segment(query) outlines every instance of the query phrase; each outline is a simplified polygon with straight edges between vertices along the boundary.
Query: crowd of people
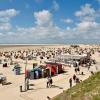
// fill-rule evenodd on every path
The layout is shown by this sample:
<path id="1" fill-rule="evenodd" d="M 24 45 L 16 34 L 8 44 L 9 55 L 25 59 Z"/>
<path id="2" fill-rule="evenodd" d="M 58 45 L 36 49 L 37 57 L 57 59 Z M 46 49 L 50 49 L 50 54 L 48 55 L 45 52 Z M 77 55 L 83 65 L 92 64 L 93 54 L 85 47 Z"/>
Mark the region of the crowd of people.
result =
<path id="1" fill-rule="evenodd" d="M 42 49 L 43 48 L 31 49 L 23 50 L 9 51 L 10 50 L 2 51 L 0 53 L 0 57 L 10 58 L 9 59 L 11 60 L 20 58 L 19 59 L 25 60 L 26 56 L 28 59 L 29 60 L 35 59 L 33 58 L 36 57 L 36 58 L 40 57 L 40 59 L 47 58 L 47 59 L 51 58 L 55 58 L 55 56 L 63 54 L 79 54 L 80 55 L 89 53 L 89 52 L 93 54 L 96 50 L 99 50 L 96 48 L 89 48 L 75 47 L 77 48 L 70 46 L 72 47 L 67 48 L 69 47 L 57 48 L 51 48 L 50 50 L 50 48 L 46 50 Z"/>
<path id="2" fill-rule="evenodd" d="M 2 61 L 2 57 L 4 61 L 5 62 L 7 62 L 3 64 L 4 67 L 7 66 L 7 63 L 9 60 L 10 64 L 14 64 L 14 61 L 17 59 L 25 61 L 27 57 L 28 62 L 29 60 L 33 60 L 35 57 L 35 60 L 39 60 L 41 65 L 43 59 L 45 59 L 44 61 L 54 58 L 58 55 L 65 54 L 79 54 L 77 55 L 87 54 L 87 59 L 88 57 L 90 61 L 89 61 L 90 62 L 85 64 L 89 71 L 91 64 L 92 63 L 96 64 L 94 63 L 96 63 L 95 60 L 91 60 L 93 61 L 90 60 L 91 55 L 95 53 L 95 52 L 99 52 L 99 48 L 83 48 L 79 46 L 75 46 L 71 45 L 70 47 L 54 48 L 49 49 L 45 50 L 41 48 L 33 49 L 21 50 L 11 51 L 5 50 L 7 51 L 0 51 L 0 64 Z M 76 82 L 77 83 L 81 82 L 80 81 L 80 80 L 77 76 L 77 74 L 79 74 L 83 75 L 84 73 L 80 71 L 79 62 L 75 68 L 75 74 L 72 76 L 74 77 L 69 79 L 70 87 L 72 87 L 72 81 Z M 51 88 L 52 86 L 53 81 L 50 75 L 49 77 L 48 75 L 47 80 L 47 88 Z"/>

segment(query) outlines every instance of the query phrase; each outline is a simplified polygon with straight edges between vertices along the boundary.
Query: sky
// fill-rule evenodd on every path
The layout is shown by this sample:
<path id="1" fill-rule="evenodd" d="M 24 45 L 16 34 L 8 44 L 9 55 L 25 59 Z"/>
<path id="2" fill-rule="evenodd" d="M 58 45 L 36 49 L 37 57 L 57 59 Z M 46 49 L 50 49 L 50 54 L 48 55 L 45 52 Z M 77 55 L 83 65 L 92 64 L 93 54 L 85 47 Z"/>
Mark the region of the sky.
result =
<path id="1" fill-rule="evenodd" d="M 4 44 L 9 43 L 13 44 L 14 43 L 19 43 L 24 44 L 22 43 L 29 44 L 74 44 L 78 43 L 78 44 L 82 43 L 87 44 L 100 43 L 100 0 L 0 0 L 0 41 L 1 45 L 3 42 Z"/>

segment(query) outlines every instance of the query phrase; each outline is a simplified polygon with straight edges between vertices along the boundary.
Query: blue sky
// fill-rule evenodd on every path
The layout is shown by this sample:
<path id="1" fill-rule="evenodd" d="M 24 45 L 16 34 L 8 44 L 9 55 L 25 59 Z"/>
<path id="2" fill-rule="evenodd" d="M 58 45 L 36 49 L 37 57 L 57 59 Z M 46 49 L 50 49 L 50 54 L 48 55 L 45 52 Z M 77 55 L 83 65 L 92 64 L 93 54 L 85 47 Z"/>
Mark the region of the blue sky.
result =
<path id="1" fill-rule="evenodd" d="M 100 0 L 0 0 L 0 43 L 59 43 L 57 44 L 62 43 L 66 44 L 71 43 L 100 43 L 100 38 L 99 40 L 100 32 Z"/>

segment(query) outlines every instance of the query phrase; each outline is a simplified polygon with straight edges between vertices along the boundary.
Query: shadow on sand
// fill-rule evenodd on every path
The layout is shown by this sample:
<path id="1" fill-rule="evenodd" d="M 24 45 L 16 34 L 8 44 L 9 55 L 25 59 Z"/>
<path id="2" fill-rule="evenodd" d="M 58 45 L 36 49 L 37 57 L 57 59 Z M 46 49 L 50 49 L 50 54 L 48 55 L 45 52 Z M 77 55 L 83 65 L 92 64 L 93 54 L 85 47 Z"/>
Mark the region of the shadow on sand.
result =
<path id="1" fill-rule="evenodd" d="M 13 83 L 10 82 L 8 82 L 4 85 L 11 85 Z"/>
<path id="2" fill-rule="evenodd" d="M 29 84 L 29 86 L 35 86 L 35 84 Z"/>
<path id="3" fill-rule="evenodd" d="M 57 88 L 62 89 L 64 88 L 56 85 L 52 85 L 51 88 Z"/>

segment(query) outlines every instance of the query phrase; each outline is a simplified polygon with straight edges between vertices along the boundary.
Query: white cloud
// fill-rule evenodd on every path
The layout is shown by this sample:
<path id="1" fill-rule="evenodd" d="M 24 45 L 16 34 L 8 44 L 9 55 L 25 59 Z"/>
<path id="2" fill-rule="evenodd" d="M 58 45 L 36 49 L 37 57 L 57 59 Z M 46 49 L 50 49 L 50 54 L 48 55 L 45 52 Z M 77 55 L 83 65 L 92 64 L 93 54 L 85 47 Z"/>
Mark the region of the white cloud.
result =
<path id="1" fill-rule="evenodd" d="M 3 36 L 3 33 L 0 33 L 0 36 Z"/>
<path id="2" fill-rule="evenodd" d="M 0 23 L 3 22 L 8 22 L 10 19 L 7 17 L 0 17 Z"/>
<path id="3" fill-rule="evenodd" d="M 46 27 L 42 26 L 41 27 L 39 26 L 27 28 L 23 28 L 17 27 L 17 31 L 18 33 L 22 33 L 22 37 L 27 35 L 27 33 L 30 34 L 26 37 L 29 38 L 34 38 L 35 36 L 36 39 L 40 39 L 51 38 L 60 37 L 60 38 L 64 35 L 60 33 L 62 32 L 61 31 L 59 27 L 53 25 L 51 26 Z"/>
<path id="4" fill-rule="evenodd" d="M 72 23 L 73 21 L 74 20 L 67 18 L 69 19 L 66 19 L 62 20 L 66 23 Z"/>
<path id="5" fill-rule="evenodd" d="M 18 14 L 19 12 L 14 9 L 9 9 L 5 10 L 1 10 L 0 13 L 0 30 L 10 30 L 11 28 L 10 19 Z"/>
<path id="6" fill-rule="evenodd" d="M 53 3 L 53 10 L 55 11 L 59 10 L 59 4 L 54 0 Z"/>
<path id="7" fill-rule="evenodd" d="M 16 38 L 19 38 L 23 40 L 24 37 L 25 39 L 25 37 L 29 40 L 30 40 L 34 39 L 38 41 L 38 40 L 43 39 L 47 39 L 45 38 L 50 39 L 54 39 L 58 37 L 61 38 L 63 38 L 65 34 L 64 33 L 60 28 L 53 23 L 52 18 L 52 13 L 51 15 L 50 11 L 46 10 L 41 10 L 43 11 L 36 12 L 35 11 L 34 16 L 36 20 L 35 19 L 36 26 L 27 28 L 20 27 L 16 27 L 17 31 L 17 32 L 13 34 L 18 34 L 19 34 L 18 37 Z M 12 35 L 12 37 L 13 36 L 15 35 Z M 18 33 L 22 33 L 20 34 Z M 11 35 L 9 36 L 11 37 Z"/>
<path id="8" fill-rule="evenodd" d="M 35 11 L 34 16 L 36 20 L 36 22 L 35 23 L 40 26 L 45 26 L 52 25 L 52 14 L 47 10 L 42 10 L 44 11 L 36 12 Z"/>
<path id="9" fill-rule="evenodd" d="M 16 27 L 16 32 L 8 31 L 10 32 L 0 33 L 0 37 L 1 36 L 5 38 L 0 38 L 0 42 L 5 40 L 5 42 L 12 42 L 12 41 L 16 43 L 34 43 L 39 42 L 43 43 L 43 41 L 48 42 L 46 43 L 50 42 L 52 43 L 56 41 L 56 43 L 63 41 L 65 42 L 66 41 L 70 39 L 74 40 L 83 39 L 99 39 L 100 35 L 100 23 L 96 22 L 97 13 L 98 11 L 93 8 L 88 4 L 85 4 L 87 5 L 81 7 L 81 9 L 77 12 L 81 12 L 81 14 L 78 14 L 77 18 L 79 19 L 75 27 L 72 28 L 68 26 L 67 27 L 66 29 L 61 28 L 55 24 L 52 17 L 53 17 L 52 13 L 48 10 L 43 10 L 38 12 L 34 12 L 35 24 L 35 26 L 27 28 L 21 27 Z M 71 23 L 74 21 L 69 18 L 67 18 L 66 21 L 67 23 Z M 10 21 L 5 17 L 6 20 L 5 23 Z M 87 8 L 89 12 L 85 11 Z M 76 13 L 75 14 L 76 16 Z M 82 14 L 83 13 L 85 14 Z M 4 21 L 3 22 L 4 24 Z"/>
<path id="10" fill-rule="evenodd" d="M 99 23 L 96 22 L 96 18 L 100 16 L 96 16 L 98 15 L 98 9 L 97 11 L 93 8 L 92 8 L 90 4 L 86 4 L 80 8 L 82 9 L 78 11 L 76 11 L 75 15 L 78 17 L 79 21 L 80 22 L 75 25 L 77 25 L 76 29 L 80 31 L 78 32 L 82 31 L 86 32 L 87 31 L 97 27 Z"/>
<path id="11" fill-rule="evenodd" d="M 0 23 L 0 30 L 7 30 L 11 29 L 11 24 L 9 23 Z"/>
<path id="12" fill-rule="evenodd" d="M 88 15 L 93 16 L 95 14 L 95 10 L 91 7 L 91 4 L 85 4 L 85 6 L 82 6 L 80 11 L 78 11 L 74 14 L 79 17 Z"/>
<path id="13" fill-rule="evenodd" d="M 87 30 L 91 30 L 92 28 L 96 28 L 98 25 L 98 23 L 90 21 L 83 21 L 77 24 L 77 29 L 80 30 L 85 30 L 83 31 Z"/>
<path id="14" fill-rule="evenodd" d="M 8 17 L 9 18 L 17 15 L 18 11 L 17 11 L 14 9 L 8 9 L 6 10 L 0 11 L 0 17 Z"/>

